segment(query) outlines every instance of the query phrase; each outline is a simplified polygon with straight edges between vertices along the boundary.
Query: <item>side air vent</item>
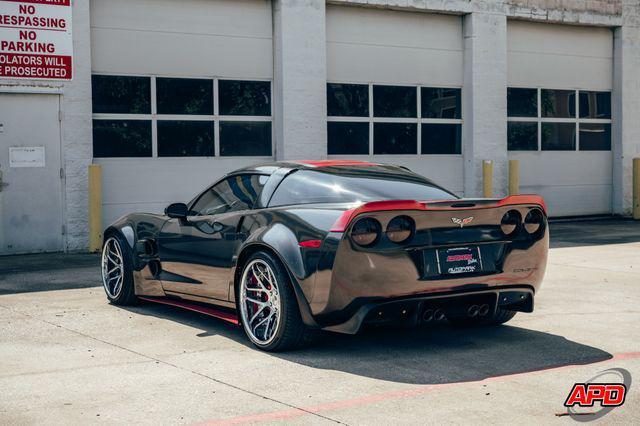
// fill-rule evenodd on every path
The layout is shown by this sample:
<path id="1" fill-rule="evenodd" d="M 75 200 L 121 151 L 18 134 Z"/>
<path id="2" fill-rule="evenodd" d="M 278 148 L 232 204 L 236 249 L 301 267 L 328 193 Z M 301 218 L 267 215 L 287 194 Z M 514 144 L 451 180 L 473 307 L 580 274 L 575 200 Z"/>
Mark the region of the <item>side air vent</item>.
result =
<path id="1" fill-rule="evenodd" d="M 474 203 L 459 203 L 455 204 L 452 204 L 451 207 L 456 208 L 469 208 L 474 207 L 477 205 Z"/>
<path id="2" fill-rule="evenodd" d="M 158 279 L 162 271 L 161 263 L 157 260 L 151 260 L 148 264 L 149 270 L 152 276 L 156 279 Z"/>
<path id="3" fill-rule="evenodd" d="M 146 238 L 137 241 L 136 246 L 136 250 L 137 252 L 151 257 L 156 256 L 158 251 L 157 248 L 157 243 L 151 239 Z"/>

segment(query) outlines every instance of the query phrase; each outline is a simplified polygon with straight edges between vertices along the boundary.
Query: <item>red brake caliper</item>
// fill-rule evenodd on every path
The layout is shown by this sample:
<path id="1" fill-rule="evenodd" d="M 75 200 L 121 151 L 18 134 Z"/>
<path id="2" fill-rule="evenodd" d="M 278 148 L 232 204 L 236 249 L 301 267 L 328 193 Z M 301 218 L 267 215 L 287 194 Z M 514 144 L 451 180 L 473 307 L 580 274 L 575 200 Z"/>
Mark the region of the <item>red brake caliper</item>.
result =
<path id="1" fill-rule="evenodd" d="M 252 281 L 251 283 L 253 286 L 260 287 L 255 271 L 252 270 Z M 257 298 L 263 301 L 266 301 L 263 299 L 267 298 L 267 297 L 266 293 L 262 292 L 256 292 L 254 293 L 258 293 L 258 294 Z M 252 314 L 256 312 L 259 308 L 259 305 L 253 302 L 252 303 L 253 310 Z"/>

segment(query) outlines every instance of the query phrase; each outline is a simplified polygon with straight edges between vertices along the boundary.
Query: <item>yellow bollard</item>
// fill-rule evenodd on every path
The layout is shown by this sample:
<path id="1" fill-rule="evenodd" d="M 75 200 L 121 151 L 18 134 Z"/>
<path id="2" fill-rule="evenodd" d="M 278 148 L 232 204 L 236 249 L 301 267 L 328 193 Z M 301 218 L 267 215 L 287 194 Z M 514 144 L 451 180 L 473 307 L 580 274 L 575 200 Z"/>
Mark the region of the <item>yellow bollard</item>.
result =
<path id="1" fill-rule="evenodd" d="M 519 160 L 509 160 L 509 186 L 508 184 L 509 195 L 515 195 L 519 194 Z"/>
<path id="2" fill-rule="evenodd" d="M 102 246 L 102 240 L 103 236 L 102 231 L 102 191 L 101 166 L 97 164 L 91 164 L 88 171 L 89 179 L 89 251 L 93 253 L 101 250 Z"/>
<path id="3" fill-rule="evenodd" d="M 493 195 L 493 162 L 490 160 L 483 160 L 483 170 L 482 168 L 483 175 L 483 197 L 487 198 L 491 198 Z"/>
<path id="4" fill-rule="evenodd" d="M 640 158 L 633 158 L 633 179 L 632 183 L 633 187 L 633 218 L 640 221 Z"/>

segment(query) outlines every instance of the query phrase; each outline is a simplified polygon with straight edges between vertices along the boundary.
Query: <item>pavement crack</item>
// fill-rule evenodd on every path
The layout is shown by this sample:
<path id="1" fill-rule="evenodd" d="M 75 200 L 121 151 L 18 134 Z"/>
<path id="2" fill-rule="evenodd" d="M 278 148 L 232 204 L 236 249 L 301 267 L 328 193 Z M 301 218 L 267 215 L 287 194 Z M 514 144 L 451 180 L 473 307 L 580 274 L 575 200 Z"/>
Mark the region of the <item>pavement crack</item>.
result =
<path id="1" fill-rule="evenodd" d="M 81 336 L 131 353 L 155 362 L 163 364 L 201 377 L 212 381 L 221 385 L 226 386 L 247 394 L 261 398 L 292 409 L 298 410 L 304 413 L 338 424 L 342 424 L 346 425 L 346 423 L 298 406 L 267 396 L 215 378 L 203 373 L 180 366 L 153 356 L 142 353 L 134 350 L 96 337 L 74 329 L 69 328 L 64 326 L 9 307 L 0 304 L 0 307 L 10 311 L 58 328 L 63 329 L 67 331 Z"/>

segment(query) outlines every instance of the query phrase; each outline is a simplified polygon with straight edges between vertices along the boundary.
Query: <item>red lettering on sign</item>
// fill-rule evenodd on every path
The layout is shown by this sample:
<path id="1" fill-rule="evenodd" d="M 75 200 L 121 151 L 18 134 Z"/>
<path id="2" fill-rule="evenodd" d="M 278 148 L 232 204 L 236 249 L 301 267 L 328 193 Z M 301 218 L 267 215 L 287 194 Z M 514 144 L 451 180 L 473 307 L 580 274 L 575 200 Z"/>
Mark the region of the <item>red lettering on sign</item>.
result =
<path id="1" fill-rule="evenodd" d="M 448 256 L 446 260 L 447 262 L 464 261 L 468 261 L 473 260 L 473 258 L 472 254 L 465 254 L 461 255 L 454 255 Z"/>
<path id="2" fill-rule="evenodd" d="M 47 55 L 28 55 L 22 54 L 0 53 L 0 77 L 15 78 L 52 79 L 71 79 L 72 75 L 72 61 L 71 56 Z"/>
<path id="3" fill-rule="evenodd" d="M 585 384 L 581 383 L 576 383 L 570 392 L 564 404 L 567 408 L 576 405 L 583 407 L 592 407 L 597 401 L 603 406 L 619 406 L 623 404 L 626 396 L 626 389 L 625 385 L 617 383 L 611 384 L 589 383 Z"/>

